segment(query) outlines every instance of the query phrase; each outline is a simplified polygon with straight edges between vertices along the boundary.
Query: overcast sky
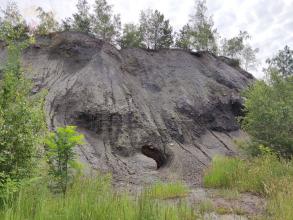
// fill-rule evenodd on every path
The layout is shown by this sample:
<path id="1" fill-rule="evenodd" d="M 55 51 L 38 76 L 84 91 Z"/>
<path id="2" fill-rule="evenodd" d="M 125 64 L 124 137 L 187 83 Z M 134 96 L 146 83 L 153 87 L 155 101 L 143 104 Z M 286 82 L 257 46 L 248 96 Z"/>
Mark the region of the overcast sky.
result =
<path id="1" fill-rule="evenodd" d="M 270 57 L 279 50 L 284 48 L 285 45 L 289 45 L 292 50 L 293 46 L 293 0 L 207 0 L 207 4 L 209 12 L 213 17 L 216 27 L 221 36 L 226 37 L 231 37 L 237 35 L 240 30 L 247 30 L 252 37 L 251 41 L 251 45 L 260 49 L 258 56 L 263 66 L 265 58 Z M 140 10 L 150 8 L 157 9 L 162 12 L 171 22 L 175 29 L 179 29 L 189 20 L 189 15 L 194 9 L 194 0 L 108 0 L 109 3 L 113 5 L 114 13 L 121 13 L 122 22 L 137 22 L 139 17 Z M 16 0 L 22 13 L 27 18 L 34 16 L 34 10 L 37 6 L 41 6 L 46 10 L 52 10 L 58 18 L 63 18 L 69 16 L 75 11 L 75 7 L 77 0 Z M 252 73 L 258 78 L 262 77 L 261 67 Z M 9 0 L 0 0 L 0 7 L 4 7 Z M 89 0 L 91 4 L 95 0 Z"/>

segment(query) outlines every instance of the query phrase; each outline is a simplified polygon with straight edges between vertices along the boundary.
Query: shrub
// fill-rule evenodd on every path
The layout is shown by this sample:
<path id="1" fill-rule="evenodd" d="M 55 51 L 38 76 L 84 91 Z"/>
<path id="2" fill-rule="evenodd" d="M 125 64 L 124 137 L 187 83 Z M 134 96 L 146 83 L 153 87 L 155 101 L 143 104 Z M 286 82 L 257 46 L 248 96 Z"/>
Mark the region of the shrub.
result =
<path id="1" fill-rule="evenodd" d="M 78 164 L 74 160 L 75 158 L 74 147 L 79 144 L 83 144 L 83 135 L 79 134 L 76 130 L 76 126 L 67 126 L 63 128 L 62 127 L 58 128 L 56 132 L 52 132 L 47 138 L 45 142 L 46 142 L 46 154 L 48 161 L 50 169 L 49 170 L 49 174 L 54 177 L 57 182 L 57 186 L 65 195 L 70 176 L 69 174 L 70 168 L 78 168 Z"/>
<path id="2" fill-rule="evenodd" d="M 251 135 L 252 139 L 256 146 L 261 145 L 267 146 L 277 152 L 281 155 L 288 158 L 292 156 L 293 152 L 292 124 L 293 124 L 293 77 L 281 78 L 277 73 L 272 70 L 269 74 L 269 82 L 262 81 L 258 81 L 244 93 L 246 100 L 244 104 L 245 108 L 245 115 L 242 119 L 242 128 Z"/>

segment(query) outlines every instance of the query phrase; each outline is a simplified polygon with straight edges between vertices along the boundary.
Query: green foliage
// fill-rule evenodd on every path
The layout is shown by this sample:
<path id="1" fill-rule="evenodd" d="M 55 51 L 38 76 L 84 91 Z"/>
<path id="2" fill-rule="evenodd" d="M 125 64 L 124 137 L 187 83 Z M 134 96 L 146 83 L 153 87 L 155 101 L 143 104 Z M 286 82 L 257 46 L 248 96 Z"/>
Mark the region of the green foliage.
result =
<path id="1" fill-rule="evenodd" d="M 129 23 L 131 24 L 126 24 L 124 25 L 122 39 L 121 37 L 120 44 L 121 48 L 137 48 L 142 47 L 142 43 L 143 37 L 138 27 L 134 24 L 133 24 Z"/>
<path id="2" fill-rule="evenodd" d="M 283 156 L 290 157 L 293 153 L 293 138 L 292 134 L 293 116 L 293 78 L 288 78 L 284 79 L 277 75 L 279 74 L 271 71 L 269 74 L 269 82 L 267 83 L 263 81 L 258 81 L 244 93 L 246 99 L 244 104 L 246 113 L 242 119 L 242 126 L 252 137 L 253 141 L 257 145 L 261 144 L 269 147 Z"/>
<path id="3" fill-rule="evenodd" d="M 275 154 L 269 153 L 263 153 L 261 156 L 253 158 L 250 160 L 242 160 L 238 158 L 216 157 L 213 160 L 212 165 L 206 172 L 204 179 L 204 186 L 209 187 L 232 189 L 236 189 L 242 192 L 251 192 L 269 196 L 274 190 L 272 184 L 283 177 L 289 176 L 293 176 L 293 164 L 279 159 Z"/>
<path id="4" fill-rule="evenodd" d="M 241 32 L 237 36 L 230 39 L 224 39 L 222 45 L 221 51 L 222 55 L 229 57 L 233 59 L 238 59 L 241 63 L 244 69 L 246 70 L 251 69 L 255 69 L 257 65 L 257 60 L 256 55 L 259 51 L 259 48 L 253 49 L 246 41 L 251 38 L 249 34 L 245 31 L 239 31 Z"/>
<path id="5" fill-rule="evenodd" d="M 293 183 L 293 178 L 291 177 L 285 177 L 275 182 L 273 186 L 275 190 L 274 194 L 271 197 L 268 202 L 267 208 L 268 214 L 267 219 L 291 220 L 293 215 L 292 203 L 293 199 L 293 186 L 292 181 Z"/>
<path id="6" fill-rule="evenodd" d="M 188 195 L 189 190 L 186 186 L 181 183 L 177 182 L 178 183 L 157 183 L 148 188 L 145 192 L 146 195 L 151 197 L 152 198 L 163 199 L 167 199 L 184 197 Z"/>
<path id="7" fill-rule="evenodd" d="M 28 38 L 28 28 L 23 18 L 19 12 L 18 8 L 16 3 L 12 1 L 9 1 L 5 10 L 1 10 L 3 17 L 0 17 L 0 40 L 7 41 L 13 41 L 24 40 Z"/>
<path id="8" fill-rule="evenodd" d="M 190 32 L 191 31 L 190 28 L 189 24 L 185 24 L 180 31 L 176 34 L 176 38 L 175 45 L 177 48 L 181 48 L 182 49 L 187 50 L 191 49 L 191 45 Z"/>
<path id="9" fill-rule="evenodd" d="M 204 179 L 205 186 L 210 187 L 223 188 L 231 190 L 236 190 L 242 192 L 253 192 L 267 197 L 267 212 L 264 217 L 264 219 L 280 219 L 288 220 L 292 219 L 293 182 L 293 162 L 280 159 L 267 148 L 262 146 L 261 148 L 262 156 L 252 158 L 249 160 L 242 160 L 238 158 L 233 158 L 217 157 L 213 160 L 212 165 L 206 172 Z"/>
<path id="10" fill-rule="evenodd" d="M 216 40 L 217 36 L 217 30 L 213 28 L 214 24 L 212 17 L 208 17 L 207 12 L 206 0 L 196 0 L 196 2 L 195 13 L 190 16 L 189 27 L 190 25 L 190 41 L 191 47 L 199 51 L 210 51 L 216 54 L 218 49 Z"/>
<path id="11" fill-rule="evenodd" d="M 222 50 L 223 55 L 226 56 L 233 58 L 238 58 L 245 47 L 244 43 L 246 42 L 244 41 L 250 38 L 249 34 L 245 31 L 239 31 L 241 32 L 237 36 L 227 40 L 228 39 L 224 39 L 223 41 Z"/>
<path id="12" fill-rule="evenodd" d="M 244 69 L 247 71 L 250 69 L 256 69 L 258 63 L 256 55 L 259 51 L 259 49 L 257 48 L 253 49 L 250 45 L 246 45 L 242 51 L 241 56 L 241 63 Z"/>
<path id="13" fill-rule="evenodd" d="M 95 0 L 93 19 L 92 23 L 93 25 L 93 34 L 99 38 L 111 43 L 116 44 L 120 37 L 121 21 L 120 16 L 118 13 L 117 15 L 113 14 L 112 10 L 112 6 L 108 4 L 106 0 Z"/>
<path id="14" fill-rule="evenodd" d="M 173 30 L 171 26 L 170 25 L 169 20 L 165 20 L 165 19 L 164 15 L 157 10 L 154 11 L 150 9 L 149 10 L 141 11 L 140 18 L 140 31 L 143 37 L 143 43 L 145 48 L 157 50 L 157 49 L 166 48 L 170 48 L 170 47 L 173 43 L 173 33 L 172 35 Z"/>
<path id="15" fill-rule="evenodd" d="M 183 201 L 178 204 L 159 201 L 151 198 L 142 194 L 136 198 L 127 194 L 114 192 L 111 186 L 111 179 L 109 175 L 103 176 L 100 175 L 95 178 L 89 178 L 81 177 L 75 180 L 72 186 L 68 188 L 68 193 L 64 196 L 53 194 L 47 189 L 46 185 L 43 181 L 35 183 L 23 188 L 16 199 L 11 203 L 7 205 L 6 209 L 0 211 L 0 219 L 20 220 L 25 219 L 64 220 L 68 219 L 83 220 L 91 219 L 108 220 L 171 220 L 193 220 L 197 219 L 195 212 Z"/>
<path id="16" fill-rule="evenodd" d="M 8 44 L 7 50 L 8 54 L 6 66 L 4 68 L 4 77 L 0 84 L 0 168 L 1 172 L 0 179 L 0 188 L 2 197 L 7 197 L 6 192 L 15 192 L 21 180 L 32 176 L 35 165 L 36 152 L 42 140 L 42 133 L 44 127 L 43 104 L 42 95 L 31 97 L 30 94 L 32 87 L 31 82 L 24 77 L 22 67 L 21 69 L 20 55 L 22 50 L 28 43 L 7 42 Z"/>
<path id="17" fill-rule="evenodd" d="M 73 14 L 73 18 L 72 27 L 73 30 L 82 32 L 86 33 L 90 33 L 91 31 L 91 16 L 89 13 L 90 7 L 87 1 L 88 0 L 78 0 L 78 2 L 76 6 L 77 8 L 77 13 Z M 67 29 L 71 29 L 67 27 L 69 26 L 63 26 Z M 69 24 L 67 19 L 67 23 L 66 24 Z M 62 23 L 64 24 L 66 23 Z"/>
<path id="18" fill-rule="evenodd" d="M 37 34 L 42 35 L 46 35 L 50 33 L 58 30 L 58 25 L 59 25 L 57 21 L 55 20 L 53 12 L 46 12 L 40 7 L 37 8 L 38 16 L 36 16 L 40 19 L 40 23 L 37 28 Z"/>
<path id="19" fill-rule="evenodd" d="M 284 49 L 279 51 L 278 54 L 271 59 L 267 59 L 267 61 L 266 61 L 269 66 L 268 70 L 269 69 L 275 69 L 275 70 L 280 76 L 285 77 L 292 76 L 293 74 L 293 50 L 292 50 L 287 46 L 286 45 Z"/>
<path id="20" fill-rule="evenodd" d="M 72 25 L 73 21 L 72 18 L 68 17 L 66 18 L 61 21 L 60 28 L 61 31 L 71 31 L 73 29 Z"/>
<path id="21" fill-rule="evenodd" d="M 74 147 L 79 144 L 83 144 L 83 135 L 79 134 L 76 130 L 76 126 L 67 126 L 63 128 L 62 127 L 58 128 L 56 132 L 52 132 L 47 138 L 45 142 L 46 144 L 46 154 L 50 168 L 49 173 L 56 179 L 57 183 L 57 187 L 65 194 L 66 192 L 67 186 L 69 182 L 69 174 L 70 168 L 77 168 L 76 164 L 75 159 Z"/>
<path id="22" fill-rule="evenodd" d="M 233 186 L 234 186 L 240 177 L 239 175 L 243 173 L 243 169 L 245 169 L 241 160 L 236 158 L 229 158 L 217 156 L 213 159 L 212 164 L 204 178 L 203 182 L 206 187 L 210 187 L 229 188 Z"/>

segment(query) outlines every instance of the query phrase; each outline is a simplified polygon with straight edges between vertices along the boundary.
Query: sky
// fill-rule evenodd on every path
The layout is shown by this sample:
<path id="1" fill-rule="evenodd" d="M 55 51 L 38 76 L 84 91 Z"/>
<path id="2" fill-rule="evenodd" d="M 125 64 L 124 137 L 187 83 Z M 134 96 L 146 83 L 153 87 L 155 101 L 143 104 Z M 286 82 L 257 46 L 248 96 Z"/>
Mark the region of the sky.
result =
<path id="1" fill-rule="evenodd" d="M 262 68 L 265 64 L 266 58 L 271 57 L 287 45 L 293 50 L 293 0 L 207 0 L 209 14 L 213 16 L 214 22 L 219 34 L 223 37 L 229 38 L 238 34 L 240 30 L 246 30 L 252 37 L 250 44 L 255 48 L 259 48 L 258 58 L 260 63 L 258 68 L 250 71 L 258 78 L 263 78 Z M 175 30 L 179 30 L 182 26 L 188 22 L 190 14 L 194 12 L 194 4 L 195 0 L 108 0 L 109 4 L 113 5 L 114 12 L 121 14 L 122 23 L 133 22 L 137 22 L 139 18 L 139 14 L 141 10 L 150 8 L 157 9 L 163 13 L 170 21 Z M 58 19 L 70 16 L 74 11 L 75 13 L 77 0 L 14 0 L 17 2 L 22 14 L 29 20 L 35 15 L 35 9 L 40 6 L 47 10 L 52 10 Z M 3 9 L 9 0 L 0 0 L 0 7 Z M 87 0 L 92 4 L 95 0 Z"/>

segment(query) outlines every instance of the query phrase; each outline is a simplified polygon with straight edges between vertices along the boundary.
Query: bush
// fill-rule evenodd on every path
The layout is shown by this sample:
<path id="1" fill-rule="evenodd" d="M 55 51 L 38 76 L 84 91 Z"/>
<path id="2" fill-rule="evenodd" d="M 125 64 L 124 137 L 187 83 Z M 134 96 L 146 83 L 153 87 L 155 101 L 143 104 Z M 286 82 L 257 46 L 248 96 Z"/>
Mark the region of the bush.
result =
<path id="1" fill-rule="evenodd" d="M 267 146 L 287 158 L 292 156 L 293 152 L 293 139 L 292 135 L 293 113 L 293 77 L 282 78 L 272 71 L 269 74 L 269 82 L 262 81 L 258 81 L 244 94 L 246 98 L 245 105 L 245 115 L 242 119 L 242 126 L 246 132 L 247 132 L 251 135 L 252 139 L 256 146 L 261 145 Z"/>
<path id="2" fill-rule="evenodd" d="M 7 49 L 7 61 L 4 70 L 4 75 L 0 83 L 0 166 L 1 173 L 0 174 L 0 203 L 3 203 L 5 199 L 15 192 L 22 181 L 33 176 L 34 171 L 37 166 L 36 161 L 36 157 L 38 148 L 42 142 L 44 124 L 43 103 L 43 95 L 40 94 L 32 97 L 31 94 L 32 85 L 30 80 L 25 79 L 21 65 L 20 56 L 23 48 L 28 45 L 27 42 L 13 42 L 9 41 Z"/>
<path id="3" fill-rule="evenodd" d="M 46 154 L 47 160 L 49 164 L 49 174 L 53 177 L 57 184 L 57 189 L 61 190 L 65 195 L 70 178 L 70 169 L 77 169 L 79 168 L 78 164 L 75 160 L 75 155 L 74 148 L 79 144 L 83 143 L 84 136 L 78 133 L 75 126 L 68 126 L 64 127 L 57 128 L 57 132 L 51 132 L 49 136 L 45 139 L 46 145 Z"/>

